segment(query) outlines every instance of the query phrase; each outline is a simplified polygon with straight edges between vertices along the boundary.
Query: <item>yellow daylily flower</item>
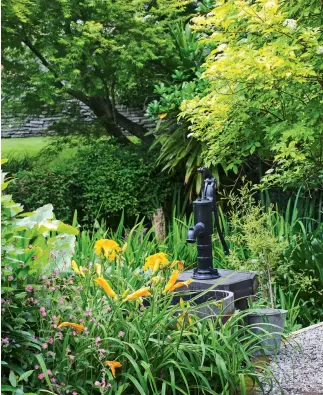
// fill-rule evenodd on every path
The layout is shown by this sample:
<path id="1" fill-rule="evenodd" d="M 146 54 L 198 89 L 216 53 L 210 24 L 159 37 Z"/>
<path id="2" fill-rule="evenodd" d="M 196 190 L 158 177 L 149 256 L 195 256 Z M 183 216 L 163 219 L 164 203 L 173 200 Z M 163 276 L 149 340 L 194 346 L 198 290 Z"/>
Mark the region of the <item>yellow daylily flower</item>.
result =
<path id="1" fill-rule="evenodd" d="M 58 326 L 57 328 L 59 329 L 63 327 L 71 327 L 77 331 L 79 333 L 83 331 L 84 330 L 84 326 L 80 324 L 68 322 L 64 322 L 59 325 Z"/>
<path id="2" fill-rule="evenodd" d="M 163 277 L 159 276 L 155 276 L 151 278 L 151 282 L 154 284 L 157 284 L 163 280 Z"/>
<path id="3" fill-rule="evenodd" d="M 115 369 L 118 368 L 122 367 L 121 363 L 117 361 L 107 361 L 106 360 L 105 365 L 109 367 L 112 373 L 113 377 L 115 377 Z"/>
<path id="4" fill-rule="evenodd" d="M 111 298 L 117 299 L 117 295 L 116 294 L 113 290 L 109 284 L 103 277 L 100 277 L 94 280 Z"/>
<path id="5" fill-rule="evenodd" d="M 182 329 L 181 328 L 184 322 L 185 319 L 185 317 L 190 325 L 194 322 L 193 321 L 189 314 L 187 313 L 183 313 L 185 314 L 180 315 L 178 319 L 178 321 L 176 325 L 178 329 Z"/>
<path id="6" fill-rule="evenodd" d="M 128 245 L 127 241 L 122 247 L 122 253 L 124 253 L 127 249 Z"/>
<path id="7" fill-rule="evenodd" d="M 98 276 L 101 277 L 102 269 L 102 268 L 101 264 L 95 263 L 95 269 Z"/>
<path id="8" fill-rule="evenodd" d="M 172 262 L 170 266 L 172 268 L 176 266 L 177 266 L 178 270 L 182 270 L 180 271 L 184 270 L 184 263 L 181 261 L 176 260 Z"/>
<path id="9" fill-rule="evenodd" d="M 117 253 L 121 251 L 121 248 L 118 243 L 113 240 L 109 239 L 101 239 L 97 241 L 96 242 L 94 246 L 96 254 L 99 255 L 103 254 L 109 261 L 113 261 L 115 258 Z"/>
<path id="10" fill-rule="evenodd" d="M 162 119 L 164 119 L 167 115 L 167 113 L 161 113 L 160 115 L 159 113 L 159 118 Z"/>
<path id="11" fill-rule="evenodd" d="M 164 292 L 169 292 L 170 288 L 173 287 L 176 282 L 179 275 L 179 270 L 174 270 L 167 283 L 164 289 Z"/>
<path id="12" fill-rule="evenodd" d="M 151 296 L 151 295 L 150 291 L 149 293 L 150 287 L 144 287 L 127 296 L 124 300 L 125 301 L 133 300 L 138 298 L 140 297 L 147 296 Z"/>
<path id="13" fill-rule="evenodd" d="M 72 260 L 71 265 L 73 270 L 76 274 L 81 275 L 84 277 L 85 277 L 85 273 L 84 275 L 83 271 L 80 270 L 75 260 Z"/>
<path id="14" fill-rule="evenodd" d="M 144 272 L 145 271 L 150 268 L 154 272 L 155 272 L 161 267 L 163 267 L 169 264 L 169 262 L 165 253 L 156 253 L 156 254 L 149 256 L 146 258 L 144 267 L 143 268 Z"/>
<path id="15" fill-rule="evenodd" d="M 184 286 L 189 287 L 187 286 L 193 282 L 193 280 L 191 279 L 189 279 L 183 282 L 178 282 L 172 286 L 168 289 L 168 292 L 171 292 L 178 288 L 180 288 Z"/>

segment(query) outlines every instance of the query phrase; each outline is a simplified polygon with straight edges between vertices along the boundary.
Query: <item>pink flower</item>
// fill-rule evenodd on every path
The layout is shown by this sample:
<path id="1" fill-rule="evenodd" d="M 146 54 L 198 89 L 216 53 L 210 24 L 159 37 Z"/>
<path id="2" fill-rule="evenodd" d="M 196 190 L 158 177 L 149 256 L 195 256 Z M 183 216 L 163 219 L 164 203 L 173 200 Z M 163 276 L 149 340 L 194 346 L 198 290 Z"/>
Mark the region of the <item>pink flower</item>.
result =
<path id="1" fill-rule="evenodd" d="M 95 341 L 95 345 L 98 346 L 99 346 L 99 344 L 101 339 L 98 335 L 98 337 L 96 337 Z"/>
<path id="2" fill-rule="evenodd" d="M 54 357 L 55 355 L 56 354 L 52 351 L 50 351 L 49 350 L 48 355 Z"/>
<path id="3" fill-rule="evenodd" d="M 53 315 L 55 316 L 52 316 L 52 321 L 56 321 L 57 320 L 57 316 Z"/>
<path id="4" fill-rule="evenodd" d="M 74 331 L 71 333 L 75 336 L 78 334 L 76 333 L 78 332 Z"/>
<path id="5" fill-rule="evenodd" d="M 38 373 L 38 378 L 39 380 L 43 380 L 45 376 L 44 373 L 40 373 L 39 375 Z"/>
<path id="6" fill-rule="evenodd" d="M 120 331 L 119 334 L 120 337 L 124 337 L 125 333 L 124 331 Z"/>
<path id="7" fill-rule="evenodd" d="M 78 393 L 74 391 L 73 393 L 72 391 L 72 395 L 78 395 Z"/>
<path id="8" fill-rule="evenodd" d="M 1 298 L 1 304 L 4 303 L 5 303 L 5 299 L 3 298 Z"/>
<path id="9" fill-rule="evenodd" d="M 70 320 L 73 320 L 73 316 L 72 313 L 69 317 Z"/>
<path id="10" fill-rule="evenodd" d="M 47 342 L 51 344 L 53 344 L 54 340 L 53 338 L 49 338 L 48 340 L 47 338 Z"/>
<path id="11" fill-rule="evenodd" d="M 43 343 L 42 346 L 43 349 L 47 349 L 48 348 L 48 344 L 47 343 Z"/>
<path id="12" fill-rule="evenodd" d="M 57 332 L 57 337 L 60 341 L 61 340 L 63 339 L 63 335 L 62 332 Z"/>
<path id="13" fill-rule="evenodd" d="M 37 370 L 39 369 L 39 365 L 35 365 L 34 367 L 36 371 Z"/>
<path id="14" fill-rule="evenodd" d="M 95 381 L 94 385 L 96 386 L 100 386 L 102 384 L 98 381 Z"/>
<path id="15" fill-rule="evenodd" d="M 57 324 L 53 324 L 52 326 L 55 330 L 56 329 L 58 325 Z"/>
<path id="16" fill-rule="evenodd" d="M 7 336 L 6 338 L 2 338 L 1 340 L 3 344 L 8 344 L 9 343 L 9 339 Z"/>
<path id="17" fill-rule="evenodd" d="M 8 281 L 13 281 L 14 279 L 15 278 L 11 275 L 9 276 L 8 277 Z"/>
<path id="18" fill-rule="evenodd" d="M 48 369 L 47 372 L 48 375 L 51 376 L 53 375 L 52 371 Z"/>
<path id="19" fill-rule="evenodd" d="M 84 323 L 84 319 L 80 319 L 79 321 L 80 323 Z"/>
<path id="20" fill-rule="evenodd" d="M 55 384 L 56 380 L 55 378 L 51 378 L 50 380 L 53 384 L 54 382 Z"/>
<path id="21" fill-rule="evenodd" d="M 111 306 L 109 305 L 107 305 L 106 308 L 107 311 L 111 311 Z"/>
<path id="22" fill-rule="evenodd" d="M 72 361 L 74 361 L 75 357 L 76 356 L 70 355 L 69 354 L 69 359 Z"/>
<path id="23" fill-rule="evenodd" d="M 66 384 L 62 382 L 59 384 L 64 387 L 66 386 Z"/>
<path id="24" fill-rule="evenodd" d="M 92 312 L 93 311 L 89 310 L 87 311 L 86 311 L 84 315 L 86 316 L 84 317 L 91 316 L 92 316 Z"/>
<path id="25" fill-rule="evenodd" d="M 64 304 L 64 297 L 60 297 L 59 299 L 59 303 L 62 304 Z"/>
<path id="26" fill-rule="evenodd" d="M 40 312 L 45 312 L 46 311 L 45 307 L 41 306 L 43 307 L 40 307 Z"/>
<path id="27" fill-rule="evenodd" d="M 36 256 L 35 254 L 32 258 L 35 260 L 38 258 L 37 254 Z"/>
<path id="28" fill-rule="evenodd" d="M 51 286 L 50 288 L 49 286 L 49 290 L 53 292 L 53 290 L 54 292 L 56 288 L 54 287 L 56 286 Z"/>
<path id="29" fill-rule="evenodd" d="M 47 314 L 46 312 L 42 312 L 41 314 L 44 318 L 45 316 L 46 318 Z"/>
<path id="30" fill-rule="evenodd" d="M 27 285 L 25 289 L 27 291 L 25 292 L 30 292 L 30 293 L 34 291 L 34 289 L 31 285 Z"/>

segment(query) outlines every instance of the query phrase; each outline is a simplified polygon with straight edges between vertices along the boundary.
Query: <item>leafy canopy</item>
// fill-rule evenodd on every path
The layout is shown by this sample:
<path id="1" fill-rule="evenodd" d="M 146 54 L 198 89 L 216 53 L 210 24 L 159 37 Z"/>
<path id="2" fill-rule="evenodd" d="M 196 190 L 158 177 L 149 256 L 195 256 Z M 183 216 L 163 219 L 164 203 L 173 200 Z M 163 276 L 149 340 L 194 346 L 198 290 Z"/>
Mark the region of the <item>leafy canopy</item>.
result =
<path id="1" fill-rule="evenodd" d="M 201 78 L 207 80 L 209 84 L 203 92 L 188 100 L 184 100 L 181 106 L 181 116 L 191 123 L 190 127 L 193 137 L 206 144 L 203 154 L 206 164 L 221 164 L 226 171 L 232 170 L 237 173 L 239 166 L 245 162 L 250 155 L 256 154 L 265 160 L 274 159 L 276 171 L 266 178 L 273 182 L 282 182 L 286 185 L 306 182 L 310 185 L 322 186 L 323 170 L 323 148 L 322 95 L 323 81 L 322 4 L 318 1 L 285 2 L 276 0 L 232 1 L 218 2 L 216 7 L 210 13 L 193 18 L 194 28 L 202 34 L 201 43 L 206 46 L 217 45 L 207 57 Z"/>
<path id="2" fill-rule="evenodd" d="M 157 78 L 167 75 L 176 59 L 174 55 L 174 47 L 169 30 L 169 24 L 187 17 L 187 0 L 170 1 L 162 0 L 157 2 L 142 0 L 129 1 L 97 0 L 84 1 L 72 0 L 68 1 L 6 0 L 3 5 L 3 60 L 5 80 L 4 89 L 6 98 L 23 100 L 23 105 L 27 106 L 33 103 L 52 103 L 58 98 L 67 93 L 81 100 L 85 97 L 105 97 L 143 102 Z"/>

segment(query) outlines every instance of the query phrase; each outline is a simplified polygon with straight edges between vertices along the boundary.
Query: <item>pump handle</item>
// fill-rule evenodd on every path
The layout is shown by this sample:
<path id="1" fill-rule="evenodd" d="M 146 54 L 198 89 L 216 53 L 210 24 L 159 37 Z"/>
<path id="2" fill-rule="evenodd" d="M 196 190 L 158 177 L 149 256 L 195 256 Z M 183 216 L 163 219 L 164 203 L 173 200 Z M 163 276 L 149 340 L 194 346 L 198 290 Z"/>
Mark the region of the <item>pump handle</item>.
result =
<path id="1" fill-rule="evenodd" d="M 215 192 L 216 184 L 215 180 L 210 171 L 210 170 L 204 167 L 201 167 L 196 170 L 202 174 L 203 174 L 204 178 L 203 183 L 204 181 L 204 188 L 202 197 L 207 198 L 212 201 L 213 205 L 214 217 L 214 222 L 224 251 L 225 255 L 229 255 L 229 249 L 227 245 L 220 227 L 218 211 L 217 207 L 216 202 Z"/>

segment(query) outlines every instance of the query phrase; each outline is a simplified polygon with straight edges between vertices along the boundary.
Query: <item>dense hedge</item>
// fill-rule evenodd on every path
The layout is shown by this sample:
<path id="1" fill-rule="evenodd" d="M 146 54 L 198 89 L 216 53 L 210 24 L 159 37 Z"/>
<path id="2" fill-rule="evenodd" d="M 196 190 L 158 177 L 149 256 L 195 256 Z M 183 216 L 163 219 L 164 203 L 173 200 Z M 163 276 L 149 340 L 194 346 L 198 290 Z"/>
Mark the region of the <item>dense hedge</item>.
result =
<path id="1" fill-rule="evenodd" d="M 150 216 L 159 205 L 164 203 L 171 190 L 171 181 L 168 176 L 159 172 L 155 165 L 156 153 L 147 151 L 141 144 L 132 144 L 121 149 L 119 145 L 109 142 L 101 142 L 80 149 L 75 158 L 67 160 L 54 169 L 46 169 L 42 166 L 36 166 L 31 170 L 18 172 L 15 176 L 15 180 L 10 186 L 10 193 L 25 205 L 25 210 L 33 210 L 43 204 L 50 203 L 54 204 L 56 216 L 66 221 L 71 221 L 75 209 L 77 209 L 79 218 L 85 223 L 92 224 L 96 218 L 105 218 L 112 227 L 119 222 L 121 212 L 124 210 L 126 219 L 129 224 L 139 215 Z"/>

